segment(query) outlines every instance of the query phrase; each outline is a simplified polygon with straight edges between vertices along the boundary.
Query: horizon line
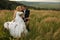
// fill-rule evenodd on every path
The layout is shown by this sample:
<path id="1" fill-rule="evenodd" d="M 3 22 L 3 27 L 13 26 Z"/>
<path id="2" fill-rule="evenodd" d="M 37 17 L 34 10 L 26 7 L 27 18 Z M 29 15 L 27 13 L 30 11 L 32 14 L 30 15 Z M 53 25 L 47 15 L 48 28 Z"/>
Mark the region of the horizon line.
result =
<path id="1" fill-rule="evenodd" d="M 60 2 L 60 1 L 23 1 L 26 2 Z M 13 0 L 8 0 L 11 1 L 15 1 Z"/>

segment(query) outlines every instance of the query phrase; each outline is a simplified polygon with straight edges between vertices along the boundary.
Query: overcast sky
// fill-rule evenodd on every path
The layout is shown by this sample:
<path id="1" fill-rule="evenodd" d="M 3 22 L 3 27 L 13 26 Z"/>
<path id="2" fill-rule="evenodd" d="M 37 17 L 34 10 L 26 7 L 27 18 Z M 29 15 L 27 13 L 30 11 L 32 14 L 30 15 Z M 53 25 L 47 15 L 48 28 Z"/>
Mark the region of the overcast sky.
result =
<path id="1" fill-rule="evenodd" d="M 37 2 L 60 2 L 60 0 L 9 0 L 12 1 L 26 1 Z"/>

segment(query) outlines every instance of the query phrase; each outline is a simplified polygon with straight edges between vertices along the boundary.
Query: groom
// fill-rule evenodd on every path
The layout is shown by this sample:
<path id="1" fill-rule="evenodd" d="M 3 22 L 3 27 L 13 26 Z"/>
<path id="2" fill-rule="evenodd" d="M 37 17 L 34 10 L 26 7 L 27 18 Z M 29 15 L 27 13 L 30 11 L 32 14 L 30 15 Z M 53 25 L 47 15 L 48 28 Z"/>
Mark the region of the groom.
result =
<path id="1" fill-rule="evenodd" d="M 24 22 L 25 22 L 27 27 L 26 27 L 29 32 L 29 20 L 30 10 L 28 10 L 26 6 L 22 6 L 22 8 L 24 15 Z"/>

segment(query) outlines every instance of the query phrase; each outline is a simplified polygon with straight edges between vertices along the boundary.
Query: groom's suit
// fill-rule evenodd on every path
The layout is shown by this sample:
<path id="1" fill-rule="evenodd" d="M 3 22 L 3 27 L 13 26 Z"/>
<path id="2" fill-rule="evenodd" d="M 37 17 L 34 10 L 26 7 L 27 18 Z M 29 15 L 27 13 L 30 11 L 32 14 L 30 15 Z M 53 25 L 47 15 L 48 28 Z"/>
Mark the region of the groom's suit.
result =
<path id="1" fill-rule="evenodd" d="M 26 20 L 23 21 L 27 22 L 29 20 L 25 18 L 27 18 L 28 18 L 30 14 L 30 10 L 27 9 L 23 11 L 24 13 L 24 17 L 25 15 L 24 19 Z"/>
<path id="2" fill-rule="evenodd" d="M 25 18 L 28 18 L 30 14 L 30 10 L 27 9 L 23 11 L 25 17 L 24 18 L 24 22 L 27 22 L 29 20 Z M 28 31 L 30 31 L 29 26 L 29 24 L 25 26 L 28 26 L 26 27 Z"/>

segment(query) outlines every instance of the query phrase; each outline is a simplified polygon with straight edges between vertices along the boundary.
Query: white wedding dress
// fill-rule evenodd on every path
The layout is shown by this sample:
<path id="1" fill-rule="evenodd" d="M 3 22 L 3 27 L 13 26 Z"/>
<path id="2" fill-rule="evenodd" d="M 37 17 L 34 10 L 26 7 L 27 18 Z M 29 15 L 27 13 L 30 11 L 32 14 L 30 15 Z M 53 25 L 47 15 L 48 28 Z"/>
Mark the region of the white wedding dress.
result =
<path id="1" fill-rule="evenodd" d="M 26 35 L 28 32 L 26 28 L 26 26 L 23 20 L 19 15 L 24 13 L 22 12 L 17 12 L 16 15 L 15 19 L 10 22 L 5 22 L 4 24 L 4 28 L 8 29 L 10 32 L 11 36 L 13 36 L 15 38 L 20 38 L 22 33 L 24 33 Z"/>

